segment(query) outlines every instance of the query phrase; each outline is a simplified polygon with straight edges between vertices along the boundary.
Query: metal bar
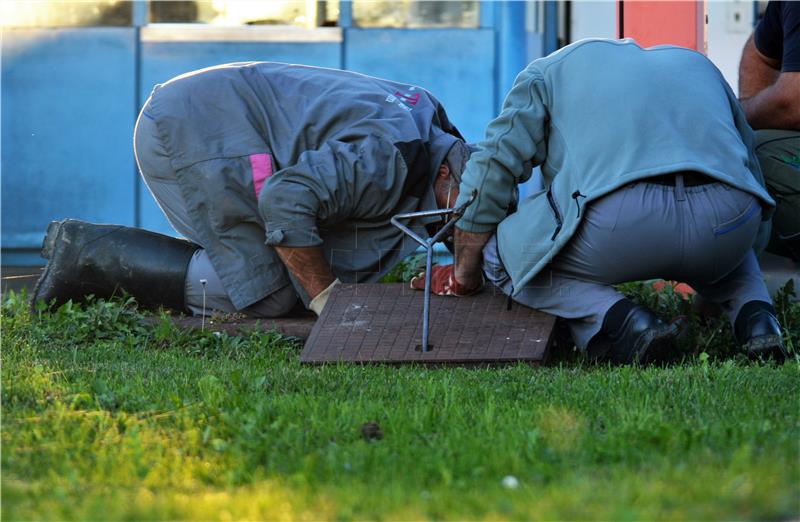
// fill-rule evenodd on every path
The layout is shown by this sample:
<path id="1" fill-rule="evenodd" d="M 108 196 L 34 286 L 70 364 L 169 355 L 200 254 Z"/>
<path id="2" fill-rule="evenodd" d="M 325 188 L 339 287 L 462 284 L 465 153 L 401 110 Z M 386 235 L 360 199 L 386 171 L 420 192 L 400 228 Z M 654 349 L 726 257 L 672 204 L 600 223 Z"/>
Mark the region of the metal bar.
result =
<path id="1" fill-rule="evenodd" d="M 499 75 L 499 88 L 500 96 L 504 97 L 511 89 L 516 77 L 527 65 L 526 47 L 524 44 L 526 36 L 525 31 L 525 12 L 526 6 L 524 2 L 514 1 L 500 3 L 499 52 L 499 61 L 498 65 Z"/>
<path id="2" fill-rule="evenodd" d="M 422 246 L 427 248 L 428 244 L 426 240 L 424 240 L 409 228 L 395 220 L 399 216 L 396 216 L 391 219 L 391 223 L 397 227 L 416 241 Z"/>
<path id="3" fill-rule="evenodd" d="M 353 27 L 353 11 L 352 0 L 341 0 L 339 6 L 339 18 L 338 23 L 339 27 L 348 28 Z"/>
<path id="4" fill-rule="evenodd" d="M 353 19 L 352 0 L 340 0 L 339 5 L 339 13 L 338 26 L 341 31 L 341 39 L 339 45 L 339 53 L 340 59 L 339 68 L 346 71 L 348 68 L 347 52 L 348 48 L 348 32 L 353 26 Z"/>
<path id="5" fill-rule="evenodd" d="M 485 2 L 483 1 L 479 3 L 479 28 L 494 28 L 496 19 L 495 14 L 495 2 Z"/>
<path id="6" fill-rule="evenodd" d="M 141 106 L 142 50 L 142 41 L 141 37 L 142 27 L 149 24 L 149 19 L 150 1 L 132 2 L 132 11 L 134 31 L 134 98 L 133 125 L 135 126 Z M 133 226 L 137 228 L 141 227 L 142 223 L 142 183 L 137 162 L 135 160 L 132 162 L 133 172 L 133 221 Z"/>
<path id="7" fill-rule="evenodd" d="M 458 211 L 458 209 L 439 209 L 437 210 L 431 210 L 415 212 L 400 214 L 395 215 L 391 220 L 398 219 L 403 219 L 421 217 L 427 217 L 440 215 L 444 215 L 454 213 Z"/>
<path id="8" fill-rule="evenodd" d="M 432 242 L 427 245 L 426 262 L 426 269 L 424 295 L 423 310 L 423 321 L 422 344 L 421 349 L 423 353 L 429 351 L 429 338 L 430 303 L 431 285 L 432 255 L 433 251 L 432 247 L 433 243 Z"/>
<path id="9" fill-rule="evenodd" d="M 132 25 L 135 27 L 141 27 L 149 24 L 150 20 L 149 19 L 150 1 L 134 1 L 132 4 Z"/>
<path id="10" fill-rule="evenodd" d="M 477 190 L 474 190 L 468 200 L 460 206 L 452 209 L 443 209 L 397 214 L 391 218 L 390 222 L 411 237 L 426 249 L 426 264 L 423 309 L 423 327 L 421 351 L 425 352 L 429 351 L 429 333 L 432 259 L 433 246 L 446 232 L 450 230 L 461 217 L 466 209 L 477 198 Z M 422 217 L 426 217 L 449 214 L 453 216 L 432 236 L 427 239 L 423 239 L 408 227 L 403 224 L 398 220 Z"/>
<path id="11" fill-rule="evenodd" d="M 544 52 L 546 56 L 558 49 L 558 5 L 556 1 L 552 0 L 546 0 L 544 3 L 544 21 L 545 25 L 544 42 Z"/>

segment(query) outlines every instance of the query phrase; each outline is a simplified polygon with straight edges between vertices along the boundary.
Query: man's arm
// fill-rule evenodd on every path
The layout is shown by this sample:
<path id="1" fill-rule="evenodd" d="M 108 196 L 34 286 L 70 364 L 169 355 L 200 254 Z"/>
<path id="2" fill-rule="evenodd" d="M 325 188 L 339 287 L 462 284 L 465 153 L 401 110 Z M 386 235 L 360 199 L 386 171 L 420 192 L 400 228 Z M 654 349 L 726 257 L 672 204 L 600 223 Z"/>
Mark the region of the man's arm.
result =
<path id="1" fill-rule="evenodd" d="M 756 46 L 752 35 L 745 44 L 739 69 L 739 97 L 749 124 L 755 129 L 770 128 L 795 130 L 800 128 L 800 72 L 780 72 L 780 60 L 770 58 L 760 53 Z"/>
<path id="2" fill-rule="evenodd" d="M 785 72 L 780 74 L 776 82 L 752 97 L 740 99 L 749 124 L 755 129 L 761 129 L 768 128 L 777 129 L 796 130 L 800 129 L 800 72 Z"/>
<path id="3" fill-rule="evenodd" d="M 468 288 L 474 288 L 482 282 L 482 249 L 505 216 L 514 197 L 516 185 L 530 177 L 530 165 L 540 165 L 546 159 L 546 132 L 545 123 L 547 116 L 545 104 L 544 82 L 537 68 L 530 66 L 519 74 L 505 101 L 500 115 L 488 125 L 485 140 L 480 143 L 478 151 L 472 155 L 463 174 L 457 206 L 462 205 L 474 190 L 479 191 L 476 200 L 467 208 L 463 217 L 455 226 L 455 260 L 454 277 L 459 285 Z"/>
<path id="4" fill-rule="evenodd" d="M 485 245 L 492 236 L 493 232 L 473 233 L 456 228 L 454 237 L 455 249 L 455 264 L 454 275 L 456 280 L 460 286 L 468 290 L 472 290 L 479 287 L 483 284 L 482 269 L 482 251 Z"/>
<path id="5" fill-rule="evenodd" d="M 739 66 L 739 97 L 743 99 L 753 97 L 776 82 L 780 74 L 780 60 L 773 59 L 765 56 L 758 51 L 755 45 L 754 37 L 752 34 L 747 41 L 743 50 L 742 57 Z"/>
<path id="6" fill-rule="evenodd" d="M 369 136 L 346 143 L 334 141 L 327 142 L 318 149 L 304 152 L 295 164 L 284 167 L 265 182 L 259 197 L 259 210 L 266 229 L 266 243 L 273 247 L 285 265 L 312 300 L 318 296 L 336 280 L 330 265 L 324 254 L 319 226 L 331 226 L 342 221 L 388 215 L 397 205 L 403 193 L 396 188 L 404 183 L 405 165 L 399 151 L 390 142 L 378 137 Z"/>
<path id="7" fill-rule="evenodd" d="M 284 247 L 274 246 L 275 250 L 289 271 L 293 274 L 312 300 L 333 283 L 336 279 L 324 257 L 322 248 L 318 246 L 306 247 Z"/>

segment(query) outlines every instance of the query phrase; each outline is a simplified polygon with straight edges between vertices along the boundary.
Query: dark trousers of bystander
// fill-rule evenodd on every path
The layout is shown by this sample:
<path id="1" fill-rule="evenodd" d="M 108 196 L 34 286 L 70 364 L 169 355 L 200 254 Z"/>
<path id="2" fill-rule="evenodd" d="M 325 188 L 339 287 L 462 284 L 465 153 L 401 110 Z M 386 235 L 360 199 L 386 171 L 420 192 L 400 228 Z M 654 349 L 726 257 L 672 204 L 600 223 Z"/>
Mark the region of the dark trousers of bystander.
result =
<path id="1" fill-rule="evenodd" d="M 776 210 L 772 218 L 772 230 L 770 239 L 766 250 L 771 253 L 788 257 L 800 262 L 800 132 L 780 130 L 761 130 L 756 132 L 756 151 L 764 176 L 767 189 L 776 201 Z"/>

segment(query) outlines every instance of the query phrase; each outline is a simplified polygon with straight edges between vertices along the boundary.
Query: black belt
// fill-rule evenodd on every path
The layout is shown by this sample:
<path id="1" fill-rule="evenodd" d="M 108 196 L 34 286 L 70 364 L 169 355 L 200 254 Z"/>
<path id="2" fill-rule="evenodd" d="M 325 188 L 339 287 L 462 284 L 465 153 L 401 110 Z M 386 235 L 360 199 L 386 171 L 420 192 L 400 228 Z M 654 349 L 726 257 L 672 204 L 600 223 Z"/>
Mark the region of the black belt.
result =
<path id="1" fill-rule="evenodd" d="M 645 179 L 644 182 L 667 186 L 676 186 L 676 178 L 678 174 L 683 174 L 683 183 L 685 187 L 692 187 L 710 184 L 718 182 L 718 181 L 706 175 L 695 172 L 677 172 L 657 176 Z"/>

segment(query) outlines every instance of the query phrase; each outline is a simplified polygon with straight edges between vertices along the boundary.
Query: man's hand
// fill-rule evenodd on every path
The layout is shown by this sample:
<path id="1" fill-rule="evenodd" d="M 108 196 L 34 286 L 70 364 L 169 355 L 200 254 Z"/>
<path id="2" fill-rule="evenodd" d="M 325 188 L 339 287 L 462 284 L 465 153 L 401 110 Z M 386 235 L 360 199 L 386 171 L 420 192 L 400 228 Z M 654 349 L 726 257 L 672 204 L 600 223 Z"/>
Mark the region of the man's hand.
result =
<path id="1" fill-rule="evenodd" d="M 471 295 L 479 291 L 483 286 L 483 280 L 481 276 L 479 285 L 468 287 L 460 283 L 455 276 L 455 269 L 454 265 L 436 265 L 432 267 L 431 276 L 431 292 L 437 295 L 450 296 L 466 296 Z M 411 280 L 411 288 L 418 290 L 424 290 L 425 286 L 425 272 L 422 272 Z"/>
<path id="2" fill-rule="evenodd" d="M 335 286 L 341 282 L 336 278 L 333 283 L 321 292 L 315 297 L 310 301 L 308 308 L 314 312 L 318 316 L 320 316 L 327 303 L 328 300 Z"/>

